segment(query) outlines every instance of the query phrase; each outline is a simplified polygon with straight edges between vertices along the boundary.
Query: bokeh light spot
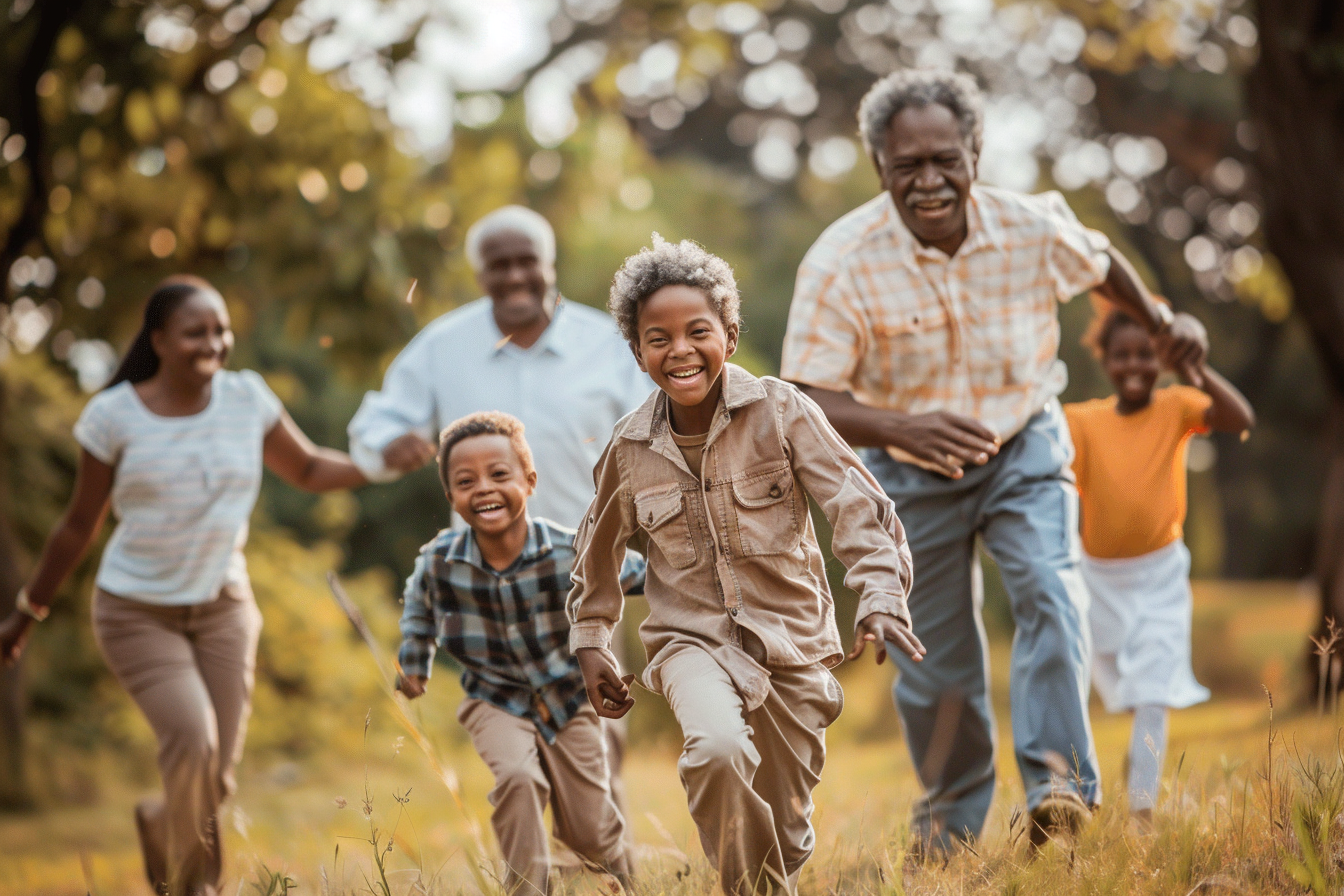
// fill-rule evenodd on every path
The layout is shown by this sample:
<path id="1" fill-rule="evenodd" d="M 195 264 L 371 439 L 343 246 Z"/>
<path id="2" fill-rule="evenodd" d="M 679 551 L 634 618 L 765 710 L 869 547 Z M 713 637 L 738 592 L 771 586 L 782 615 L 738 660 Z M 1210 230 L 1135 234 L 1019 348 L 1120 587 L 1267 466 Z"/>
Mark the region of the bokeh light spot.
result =
<path id="1" fill-rule="evenodd" d="M 327 180 L 323 174 L 315 168 L 308 168 L 298 178 L 298 189 L 304 199 L 311 203 L 316 204 L 326 198 L 329 192 L 329 188 Z"/>
<path id="2" fill-rule="evenodd" d="M 343 165 L 339 173 L 339 181 L 343 189 L 350 192 L 355 192 L 361 190 L 367 184 L 369 177 L 367 169 L 363 164 L 357 161 L 351 161 Z"/>
<path id="3" fill-rule="evenodd" d="M 654 191 L 651 183 L 646 177 L 629 177 L 621 183 L 618 193 L 621 203 L 631 210 L 636 211 L 645 209 L 652 203 L 654 196 Z"/>
<path id="4" fill-rule="evenodd" d="M 161 227 L 152 232 L 149 241 L 149 247 L 152 254 L 156 257 L 162 259 L 169 257 L 177 248 L 177 236 L 171 228 Z"/>
<path id="5" fill-rule="evenodd" d="M 423 215 L 423 221 L 426 227 L 435 230 L 440 230 L 448 226 L 452 219 L 452 208 L 447 202 L 437 201 L 427 206 Z"/>

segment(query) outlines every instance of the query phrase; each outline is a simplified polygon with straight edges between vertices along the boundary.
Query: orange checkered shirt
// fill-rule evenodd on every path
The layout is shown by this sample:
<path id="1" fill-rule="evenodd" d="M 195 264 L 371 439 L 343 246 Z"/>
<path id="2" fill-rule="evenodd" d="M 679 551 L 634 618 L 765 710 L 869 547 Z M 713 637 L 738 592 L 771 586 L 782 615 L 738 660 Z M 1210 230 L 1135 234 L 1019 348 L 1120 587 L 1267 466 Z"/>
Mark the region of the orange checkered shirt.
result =
<path id="1" fill-rule="evenodd" d="M 833 391 L 847 391 L 869 406 L 915 413 L 944 410 L 976 419 L 1007 439 L 1022 429 L 1030 417 L 1066 386 L 1067 372 L 1058 357 L 1059 335 L 1057 304 L 1100 284 L 1109 272 L 1108 238 L 1081 224 L 1058 192 L 1027 195 L 976 184 L 970 191 L 967 239 L 952 257 L 918 242 L 904 225 L 890 195 L 885 192 L 836 221 L 817 239 L 800 266 L 785 336 L 781 378 Z"/>

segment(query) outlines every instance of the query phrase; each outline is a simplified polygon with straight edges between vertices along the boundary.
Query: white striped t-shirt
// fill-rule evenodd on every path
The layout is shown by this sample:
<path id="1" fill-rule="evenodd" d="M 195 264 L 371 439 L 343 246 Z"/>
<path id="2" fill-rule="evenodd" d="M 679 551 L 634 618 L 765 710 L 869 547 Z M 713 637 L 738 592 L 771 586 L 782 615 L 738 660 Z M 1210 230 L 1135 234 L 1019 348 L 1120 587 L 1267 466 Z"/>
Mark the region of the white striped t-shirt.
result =
<path id="1" fill-rule="evenodd" d="M 257 372 L 219 371 L 212 381 L 210 404 L 197 415 L 167 418 L 153 413 L 142 402 L 130 382 L 121 383 L 92 397 L 74 427 L 74 439 L 97 459 L 115 467 L 111 504 L 119 523 L 104 552 L 96 580 L 97 587 L 121 597 L 159 605 L 187 605 L 211 601 L 225 584 L 245 584 L 248 575 L 242 552 L 262 476 L 262 442 L 282 415 L 282 404 Z"/>

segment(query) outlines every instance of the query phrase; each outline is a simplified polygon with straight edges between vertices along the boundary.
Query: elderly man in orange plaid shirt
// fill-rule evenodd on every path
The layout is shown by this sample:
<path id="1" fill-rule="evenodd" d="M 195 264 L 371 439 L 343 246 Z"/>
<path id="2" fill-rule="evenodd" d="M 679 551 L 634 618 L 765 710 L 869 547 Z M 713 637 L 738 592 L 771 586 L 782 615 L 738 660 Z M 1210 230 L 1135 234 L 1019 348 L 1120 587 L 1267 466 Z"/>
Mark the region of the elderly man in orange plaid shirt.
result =
<path id="1" fill-rule="evenodd" d="M 922 663 L 903 661 L 894 696 L 925 792 L 914 808 L 914 828 L 922 846 L 942 850 L 980 835 L 995 789 L 995 728 L 990 703 L 976 540 L 980 538 L 1000 569 L 1016 622 L 1011 687 L 1013 742 L 1027 797 L 1033 843 L 1083 825 L 1100 798 L 1097 762 L 1087 711 L 1089 680 L 1088 597 L 1079 572 L 1076 493 L 1070 468 L 1073 446 L 1056 397 L 1067 381 L 1058 350 L 1057 304 L 1093 288 L 1154 332 L 1169 366 L 1198 365 L 1208 346 L 1200 323 L 1154 300 L 1126 260 L 1112 249 L 1105 235 L 1082 226 L 1058 193 L 1029 196 L 974 183 L 983 123 L 982 101 L 974 82 L 962 74 L 908 70 L 890 75 L 874 84 L 859 108 L 860 132 L 885 191 L 837 221 L 817 240 L 800 267 L 785 342 L 781 376 L 805 388 L 845 438 L 866 448 L 864 460 L 898 506 L 914 556 L 915 581 L 909 604 L 916 633 L 930 651 Z"/>

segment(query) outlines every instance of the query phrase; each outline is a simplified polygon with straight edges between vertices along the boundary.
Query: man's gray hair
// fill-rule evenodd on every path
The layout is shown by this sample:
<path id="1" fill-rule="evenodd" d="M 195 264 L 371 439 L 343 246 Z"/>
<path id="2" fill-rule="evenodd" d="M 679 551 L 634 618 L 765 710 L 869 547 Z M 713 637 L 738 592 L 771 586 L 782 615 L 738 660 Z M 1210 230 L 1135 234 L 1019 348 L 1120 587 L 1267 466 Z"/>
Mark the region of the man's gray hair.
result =
<path id="1" fill-rule="evenodd" d="M 653 246 L 627 258 L 614 277 L 609 299 L 609 309 L 625 339 L 632 344 L 638 343 L 638 315 L 640 305 L 661 288 L 672 285 L 685 285 L 701 290 L 725 327 L 740 325 L 740 298 L 732 269 L 727 262 L 690 240 L 672 244 L 655 232 L 652 236 Z"/>
<path id="2" fill-rule="evenodd" d="M 549 222 L 539 213 L 520 205 L 509 205 L 493 210 L 475 222 L 468 230 L 465 237 L 465 252 L 474 271 L 479 272 L 484 269 L 484 260 L 481 254 L 481 244 L 490 237 L 505 231 L 515 231 L 528 236 L 534 243 L 541 262 L 546 265 L 554 265 L 556 258 L 556 241 L 554 231 Z"/>
<path id="3" fill-rule="evenodd" d="M 903 69 L 892 73 L 878 80 L 863 97 L 858 110 L 859 131 L 864 146 L 870 156 L 876 157 L 882 149 L 891 120 L 907 107 L 923 107 L 935 104 L 942 105 L 955 116 L 963 137 L 974 155 L 979 156 L 982 142 L 984 115 L 982 95 L 973 78 L 967 75 L 943 70 Z"/>

